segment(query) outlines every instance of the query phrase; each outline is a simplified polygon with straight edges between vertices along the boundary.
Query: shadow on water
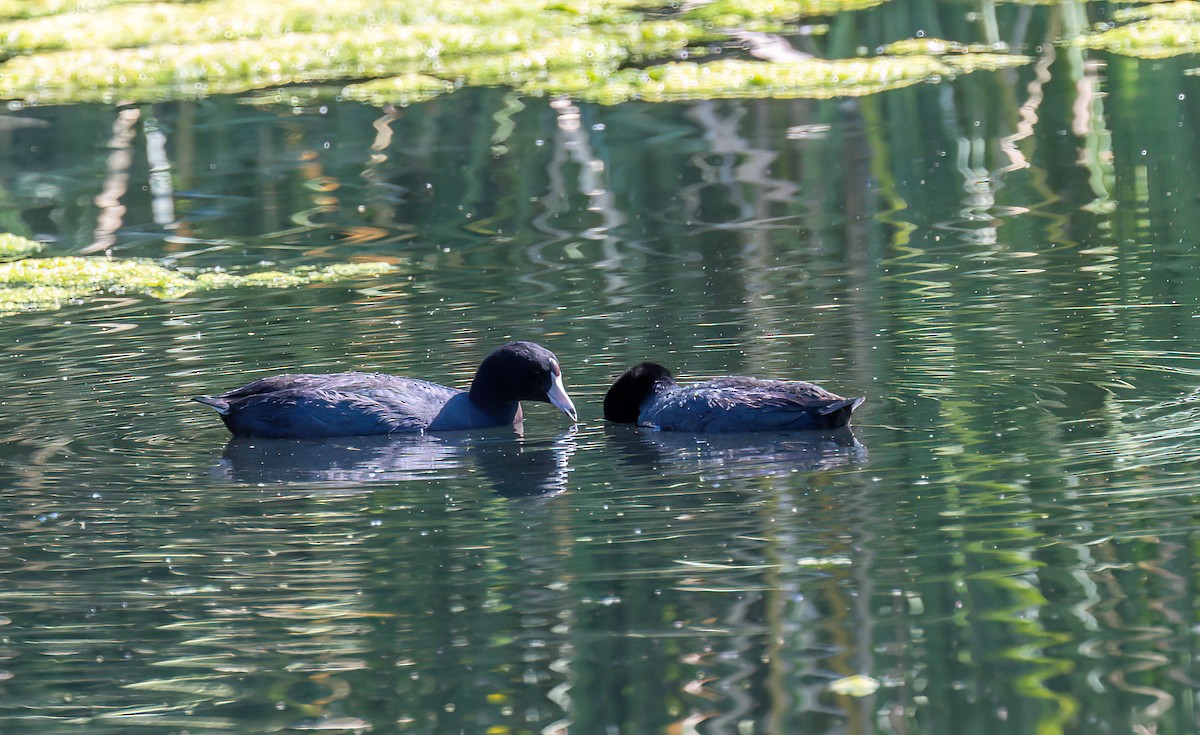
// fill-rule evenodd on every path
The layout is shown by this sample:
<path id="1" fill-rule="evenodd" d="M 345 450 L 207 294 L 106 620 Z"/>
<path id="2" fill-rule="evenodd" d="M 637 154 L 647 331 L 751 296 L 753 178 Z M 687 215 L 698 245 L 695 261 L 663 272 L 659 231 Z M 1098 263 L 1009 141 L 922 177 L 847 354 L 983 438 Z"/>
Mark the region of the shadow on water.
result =
<path id="1" fill-rule="evenodd" d="M 323 483 L 354 484 L 446 479 L 478 471 L 498 496 L 511 497 L 555 496 L 567 490 L 568 461 L 576 449 L 574 429 L 550 438 L 527 439 L 507 426 L 494 432 L 452 435 L 371 436 L 316 440 L 269 439 L 235 437 L 226 444 L 220 462 L 210 471 L 215 477 L 242 483 Z"/>
<path id="2" fill-rule="evenodd" d="M 777 476 L 806 471 L 826 470 L 864 464 L 867 460 L 867 450 L 850 429 L 821 432 L 699 434 L 605 425 L 605 439 L 609 445 L 620 452 L 621 461 L 636 467 L 681 474 L 695 474 L 705 481 Z"/>

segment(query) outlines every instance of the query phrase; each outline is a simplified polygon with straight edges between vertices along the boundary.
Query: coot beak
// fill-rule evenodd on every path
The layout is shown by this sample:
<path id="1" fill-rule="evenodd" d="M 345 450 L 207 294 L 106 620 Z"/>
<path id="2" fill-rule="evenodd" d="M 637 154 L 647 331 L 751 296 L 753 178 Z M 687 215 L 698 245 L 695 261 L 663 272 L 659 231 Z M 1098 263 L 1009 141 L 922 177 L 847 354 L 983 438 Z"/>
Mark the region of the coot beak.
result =
<path id="1" fill-rule="evenodd" d="M 547 393 L 547 400 L 570 417 L 572 421 L 577 422 L 577 413 L 572 401 L 566 392 L 562 382 L 561 373 L 554 373 L 552 376 L 552 383 L 551 387 Z"/>

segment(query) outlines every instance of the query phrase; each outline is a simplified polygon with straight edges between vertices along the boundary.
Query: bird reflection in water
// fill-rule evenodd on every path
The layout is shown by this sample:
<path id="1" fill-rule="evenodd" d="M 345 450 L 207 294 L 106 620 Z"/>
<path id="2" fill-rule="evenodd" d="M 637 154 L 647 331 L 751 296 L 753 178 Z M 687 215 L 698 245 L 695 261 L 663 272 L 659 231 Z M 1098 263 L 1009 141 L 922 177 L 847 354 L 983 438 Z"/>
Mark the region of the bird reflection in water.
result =
<path id="1" fill-rule="evenodd" d="M 605 428 L 608 441 L 619 449 L 624 460 L 629 464 L 668 472 L 695 473 L 709 480 L 766 477 L 801 471 L 816 471 L 863 464 L 867 461 L 867 449 L 848 428 L 825 431 L 726 433 L 700 433 L 674 432 L 607 424 Z"/>
<path id="2" fill-rule="evenodd" d="M 532 497 L 557 495 L 567 490 L 568 462 L 576 449 L 575 428 L 554 437 L 528 439 L 510 426 L 493 430 L 463 434 L 375 436 L 301 440 L 236 437 L 229 441 L 213 474 L 219 478 L 245 483 L 327 483 L 350 484 L 461 479 L 477 471 L 502 497 Z"/>

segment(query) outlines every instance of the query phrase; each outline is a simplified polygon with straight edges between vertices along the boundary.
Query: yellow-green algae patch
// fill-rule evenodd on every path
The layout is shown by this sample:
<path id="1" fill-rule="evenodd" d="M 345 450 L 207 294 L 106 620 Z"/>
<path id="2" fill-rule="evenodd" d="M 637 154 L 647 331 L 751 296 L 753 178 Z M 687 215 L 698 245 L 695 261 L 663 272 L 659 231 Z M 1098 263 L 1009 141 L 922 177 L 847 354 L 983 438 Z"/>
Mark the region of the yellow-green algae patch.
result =
<path id="1" fill-rule="evenodd" d="M 967 44 L 930 37 L 924 37 L 898 41 L 884 46 L 881 50 L 883 55 L 901 57 L 935 57 L 959 73 L 968 73 L 979 70 L 996 70 L 1025 64 L 1031 61 L 1029 57 L 1007 53 L 1006 44 Z"/>
<path id="2" fill-rule="evenodd" d="M 924 37 L 900 40 L 886 45 L 880 49 L 882 54 L 902 56 L 913 55 L 944 56 L 952 54 L 983 53 L 993 53 L 1007 49 L 978 44 L 970 45 L 933 37 Z"/>
<path id="3" fill-rule="evenodd" d="M 444 64 L 444 72 L 452 76 L 462 78 L 470 84 L 487 85 L 520 83 L 524 80 L 546 71 L 557 69 L 591 68 L 602 74 L 614 73 L 628 53 L 625 46 L 605 38 L 562 38 L 550 40 L 547 44 L 524 50 L 482 58 L 461 58 L 449 60 Z M 579 63 L 580 58 L 589 60 L 585 66 Z"/>
<path id="4" fill-rule="evenodd" d="M 888 0 L 714 0 L 710 2 L 689 4 L 683 14 L 684 18 L 700 21 L 715 27 L 734 27 L 744 30 L 777 30 L 788 24 L 807 17 L 834 15 L 841 12 L 864 9 L 881 5 Z"/>
<path id="5" fill-rule="evenodd" d="M 364 102 L 375 106 L 392 105 L 404 106 L 427 100 L 439 95 L 451 92 L 455 89 L 454 83 L 442 79 L 420 74 L 405 74 L 399 76 L 373 80 L 368 82 L 348 85 L 341 91 L 342 99 Z"/>
<path id="6" fill-rule="evenodd" d="M 0 20 L 32 18 L 60 14 L 73 11 L 80 11 L 87 12 L 99 10 L 110 6 L 140 3 L 146 0 L 0 0 Z"/>
<path id="7" fill-rule="evenodd" d="M 198 291 L 242 287 L 283 288 L 379 275 L 392 269 L 391 265 L 379 262 L 346 263 L 321 267 L 305 266 L 286 271 L 270 271 L 245 274 L 205 271 L 193 275 L 166 268 L 152 260 L 65 256 L 48 258 L 35 258 L 0 264 L 0 314 L 57 309 L 66 304 L 104 295 L 139 295 L 157 298 L 176 298 Z"/>
<path id="8" fill-rule="evenodd" d="M 195 285 L 194 290 L 208 290 L 241 287 L 286 288 L 301 286 L 316 283 L 326 283 L 378 275 L 392 270 L 394 266 L 380 262 L 361 262 L 336 264 L 324 266 L 300 266 L 287 271 L 266 271 L 247 274 L 238 274 L 216 271 L 199 272 L 192 281 Z"/>
<path id="9" fill-rule="evenodd" d="M 387 25 L 330 33 L 290 33 L 280 36 L 182 45 L 169 43 L 130 48 L 84 48 L 14 57 L 0 66 L 0 97 L 44 103 L 92 101 L 143 101 L 171 97 L 240 92 L 293 83 L 425 74 L 477 84 L 506 84 L 550 68 L 597 67 L 610 72 L 632 54 L 662 54 L 683 48 L 700 33 L 688 25 L 666 21 L 629 24 L 617 30 L 599 30 L 584 26 L 573 28 L 537 18 L 520 18 L 496 27 L 463 24 Z"/>
<path id="10" fill-rule="evenodd" d="M 519 49 L 528 41 L 525 31 L 517 26 L 506 27 L 504 32 L 486 31 L 469 25 L 428 27 L 396 26 L 332 34 L 291 34 L 275 38 L 186 45 L 165 45 L 126 49 L 87 49 L 16 57 L 0 66 L 0 97 L 33 99 L 42 102 L 144 100 L 163 96 L 229 93 L 298 82 L 387 76 L 401 69 L 437 68 L 440 54 L 499 54 Z"/>
<path id="11" fill-rule="evenodd" d="M 603 80 L 576 73 L 551 75 L 544 83 L 528 85 L 528 91 L 561 91 L 604 104 L 613 104 L 633 99 L 656 101 L 691 99 L 770 97 L 783 98 L 828 98 L 838 96 L 861 96 L 985 68 L 993 69 L 1027 63 L 1026 57 L 998 54 L 964 54 L 951 57 L 920 55 L 834 60 L 811 59 L 779 63 L 739 60 L 725 60 L 709 63 L 679 62 L 649 67 L 643 70 L 622 70 Z"/>
<path id="12" fill-rule="evenodd" d="M 801 19 L 875 5 L 881 0 L 725 0 L 683 4 L 681 9 L 635 0 L 481 0 L 469 3 L 432 3 L 421 0 L 283 0 L 264 3 L 224 0 L 131 3 L 79 0 L 94 12 L 68 12 L 72 3 L 29 2 L 64 13 L 0 25 L 0 53 L 15 54 L 0 66 L 0 98 L 36 103 L 138 102 L 260 90 L 301 83 L 337 83 L 347 97 L 375 104 L 407 104 L 466 85 L 505 85 L 530 94 L 569 94 L 600 101 L 688 99 L 710 97 L 823 97 L 866 94 L 977 69 L 991 69 L 1025 62 L 1024 57 L 954 52 L 955 61 L 928 47 L 891 52 L 873 58 L 775 62 L 663 63 L 686 51 L 693 58 L 705 52 L 709 42 L 739 38 L 739 32 L 776 25 L 785 32 Z"/>
<path id="13" fill-rule="evenodd" d="M 1200 3 L 1190 0 L 1177 0 L 1173 2 L 1165 2 L 1120 9 L 1114 11 L 1111 16 L 1114 21 L 1121 22 L 1150 19 L 1159 19 L 1183 21 L 1200 21 Z"/>
<path id="14" fill-rule="evenodd" d="M 1182 21 L 1163 18 L 1151 18 L 1083 36 L 1074 41 L 1075 45 L 1104 50 L 1123 55 L 1148 59 L 1165 58 L 1200 52 L 1200 23 Z"/>
<path id="15" fill-rule="evenodd" d="M 842 95 L 855 96 L 905 86 L 952 73 L 952 69 L 934 57 L 912 56 L 901 58 L 884 57 L 836 60 L 810 59 L 796 62 L 776 63 L 736 60 L 725 60 L 708 64 L 685 62 L 668 64 L 650 70 L 640 88 L 640 97 L 650 100 L 666 100 L 702 96 L 721 97 L 742 96 L 765 97 L 813 97 Z"/>
<path id="16" fill-rule="evenodd" d="M 636 21 L 640 16 L 627 10 L 622 2 L 593 3 L 541 0 L 521 4 L 510 0 L 481 0 L 465 3 L 397 2 L 393 0 L 277 0 L 247 3 L 243 0 L 212 0 L 186 3 L 146 2 L 84 12 L 68 12 L 0 26 L 0 51 L 9 54 L 51 50 L 142 47 L 163 44 L 178 45 L 273 37 L 294 33 L 333 33 L 398 26 L 431 27 L 443 25 L 469 25 L 489 28 L 538 20 L 545 29 L 578 25 L 583 17 L 590 26 Z"/>
<path id="17" fill-rule="evenodd" d="M 943 62 L 955 69 L 958 74 L 965 74 L 977 71 L 993 71 L 1022 65 L 1030 63 L 1031 59 L 1025 56 L 1000 53 L 967 53 L 939 57 Z"/>
<path id="18" fill-rule="evenodd" d="M 43 248 L 42 243 L 9 233 L 0 233 L 0 260 L 7 260 L 26 257 L 40 252 Z"/>

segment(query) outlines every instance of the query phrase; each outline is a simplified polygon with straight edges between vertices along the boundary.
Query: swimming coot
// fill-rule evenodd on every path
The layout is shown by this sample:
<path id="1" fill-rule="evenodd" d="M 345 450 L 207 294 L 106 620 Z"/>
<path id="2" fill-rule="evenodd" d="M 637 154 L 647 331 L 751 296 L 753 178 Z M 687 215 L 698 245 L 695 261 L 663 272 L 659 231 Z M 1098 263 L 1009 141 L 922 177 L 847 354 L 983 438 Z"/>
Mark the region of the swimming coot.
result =
<path id="1" fill-rule="evenodd" d="M 313 438 L 459 430 L 512 424 L 522 419 L 519 400 L 550 402 L 576 421 L 577 413 L 563 386 L 561 370 L 554 353 L 535 343 L 518 341 L 504 345 L 485 358 L 475 374 L 469 392 L 419 380 L 378 373 L 288 374 L 261 379 L 218 396 L 200 396 L 193 399 L 215 408 L 233 435 L 278 438 Z"/>
<path id="2" fill-rule="evenodd" d="M 610 388 L 604 399 L 604 415 L 607 420 L 619 423 L 635 423 L 664 430 L 695 432 L 733 432 L 832 429 L 847 425 L 853 411 L 864 401 L 865 397 L 843 398 L 811 383 L 803 382 L 761 380 L 744 377 L 726 377 L 686 387 L 678 385 L 665 367 L 651 362 L 643 362 L 627 370 Z"/>

